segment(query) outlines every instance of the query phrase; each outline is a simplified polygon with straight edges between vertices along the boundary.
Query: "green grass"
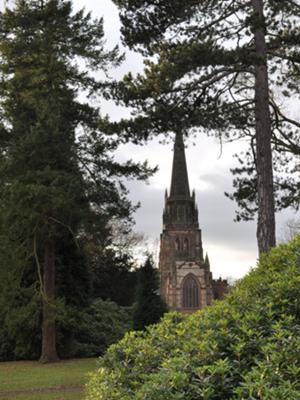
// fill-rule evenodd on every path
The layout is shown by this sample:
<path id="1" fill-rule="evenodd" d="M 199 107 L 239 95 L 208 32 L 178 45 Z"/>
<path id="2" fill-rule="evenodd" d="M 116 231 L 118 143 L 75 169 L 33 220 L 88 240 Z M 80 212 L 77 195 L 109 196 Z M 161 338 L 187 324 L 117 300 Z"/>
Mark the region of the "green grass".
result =
<path id="1" fill-rule="evenodd" d="M 21 394 L 16 395 L 14 394 L 2 397 L 0 397 L 1 400 L 54 400 L 84 400 L 84 395 L 82 390 L 81 392 L 75 393 L 59 392 L 48 394 L 50 393 L 37 393 L 33 394 L 33 393 L 25 395 L 19 395 Z"/>
<path id="2" fill-rule="evenodd" d="M 4 362 L 0 363 L 0 400 L 6 399 L 9 400 L 15 399 L 20 400 L 76 400 L 83 399 L 83 393 L 81 389 L 86 381 L 86 377 L 87 373 L 95 370 L 97 366 L 95 357 L 92 359 L 82 359 L 63 361 L 52 364 L 41 364 L 37 362 Z"/>

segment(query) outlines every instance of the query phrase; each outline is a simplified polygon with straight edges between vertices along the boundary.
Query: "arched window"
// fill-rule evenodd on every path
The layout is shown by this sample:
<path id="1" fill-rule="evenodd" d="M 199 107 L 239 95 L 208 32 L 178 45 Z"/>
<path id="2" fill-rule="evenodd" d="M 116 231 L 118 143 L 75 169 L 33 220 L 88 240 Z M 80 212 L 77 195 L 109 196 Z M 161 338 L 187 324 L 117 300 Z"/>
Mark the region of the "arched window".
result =
<path id="1" fill-rule="evenodd" d="M 185 280 L 183 286 L 183 308 L 195 308 L 199 307 L 199 287 L 196 280 L 193 276 L 189 275 Z"/>
<path id="2" fill-rule="evenodd" d="M 180 251 L 180 242 L 179 238 L 176 238 L 175 241 L 175 249 L 177 252 Z"/>
<path id="3" fill-rule="evenodd" d="M 188 251 L 189 247 L 189 243 L 188 238 L 185 238 L 184 241 L 183 245 L 183 249 L 184 251 Z"/>

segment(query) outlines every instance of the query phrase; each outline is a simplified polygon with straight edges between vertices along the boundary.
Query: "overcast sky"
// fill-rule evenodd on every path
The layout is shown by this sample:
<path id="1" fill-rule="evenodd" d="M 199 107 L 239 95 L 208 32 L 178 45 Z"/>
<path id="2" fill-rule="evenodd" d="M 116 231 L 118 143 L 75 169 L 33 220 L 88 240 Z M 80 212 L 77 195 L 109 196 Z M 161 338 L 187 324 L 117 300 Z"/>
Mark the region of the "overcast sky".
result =
<path id="1" fill-rule="evenodd" d="M 257 249 L 255 232 L 256 228 L 255 223 L 244 222 L 233 223 L 235 204 L 224 196 L 224 192 L 230 192 L 232 179 L 230 168 L 235 165 L 232 154 L 240 150 L 243 144 L 239 143 L 224 145 L 221 158 L 219 144 L 212 138 L 208 138 L 203 134 L 198 137 L 195 146 L 190 139 L 186 152 L 189 175 L 190 187 L 196 190 L 196 197 L 199 209 L 199 221 L 202 234 L 204 251 L 208 252 L 214 277 L 227 277 L 240 278 L 256 263 Z M 138 182 L 129 182 L 130 198 L 135 202 L 141 202 L 141 206 L 136 215 L 136 230 L 144 233 L 154 241 L 158 241 L 162 226 L 162 216 L 165 188 L 169 188 L 171 176 L 172 156 L 172 144 L 163 145 L 156 140 L 143 147 L 130 145 L 124 146 L 119 150 L 119 157 L 124 160 L 130 158 L 136 161 L 149 160 L 150 165 L 159 165 L 159 171 L 147 184 Z M 103 16 L 108 49 L 119 43 L 120 38 L 118 12 L 111 0 L 74 0 L 74 7 L 79 8 L 84 7 L 96 16 Z M 111 75 L 119 79 L 128 71 L 135 73 L 142 70 L 143 64 L 140 56 L 131 52 L 127 52 L 126 62 Z M 111 103 L 105 103 L 102 107 L 102 111 L 109 114 L 114 120 L 128 114 L 126 110 L 119 109 Z M 287 220 L 295 216 L 291 213 L 286 213 L 277 217 L 277 232 L 280 238 L 283 234 L 284 226 Z"/>
<path id="2" fill-rule="evenodd" d="M 247 222 L 234 223 L 235 204 L 224 196 L 224 191 L 231 192 L 232 178 L 230 169 L 234 164 L 233 154 L 240 150 L 243 143 L 225 144 L 221 158 L 219 145 L 214 138 L 207 138 L 204 134 L 199 136 L 195 146 L 190 142 L 186 152 L 190 183 L 191 189 L 196 189 L 196 197 L 199 208 L 199 221 L 202 232 L 204 252 L 208 252 L 214 276 L 241 278 L 256 262 L 257 255 L 256 234 L 256 224 Z M 165 188 L 169 188 L 171 176 L 172 156 L 172 144 L 163 145 L 157 140 L 144 147 L 126 146 L 122 149 L 121 157 L 141 160 L 148 159 L 151 164 L 159 166 L 159 172 L 149 180 L 149 184 L 140 183 L 129 183 L 130 195 L 133 201 L 141 201 L 141 207 L 136 214 L 136 230 L 144 233 L 154 239 L 158 240 L 162 227 L 162 216 Z M 104 17 L 105 30 L 108 46 L 113 46 L 119 42 L 120 35 L 119 30 L 120 26 L 117 8 L 110 0 L 74 0 L 75 7 L 84 7 L 88 10 L 92 10 L 95 15 Z M 133 73 L 142 71 L 143 64 L 140 56 L 131 52 L 127 52 L 126 61 L 123 66 L 113 73 L 115 77 L 122 77 L 124 73 L 129 71 Z M 105 104 L 102 109 L 117 120 L 126 111 L 117 109 L 111 104 Z M 282 225 L 292 216 L 283 215 L 278 218 L 278 236 L 281 236 Z"/>

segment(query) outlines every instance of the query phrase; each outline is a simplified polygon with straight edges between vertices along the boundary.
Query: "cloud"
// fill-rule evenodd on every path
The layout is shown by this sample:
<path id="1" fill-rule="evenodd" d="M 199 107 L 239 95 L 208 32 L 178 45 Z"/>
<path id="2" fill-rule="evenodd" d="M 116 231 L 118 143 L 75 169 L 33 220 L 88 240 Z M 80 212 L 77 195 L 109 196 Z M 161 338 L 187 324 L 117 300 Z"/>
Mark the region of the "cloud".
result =
<path id="1" fill-rule="evenodd" d="M 233 223 L 234 212 L 236 205 L 224 196 L 224 191 L 230 191 L 232 178 L 229 171 L 234 165 L 233 154 L 242 150 L 245 144 L 238 142 L 225 145 L 220 156 L 221 149 L 217 141 L 204 135 L 200 135 L 195 139 L 196 146 L 189 146 L 186 152 L 189 173 L 190 187 L 196 189 L 196 197 L 199 209 L 199 220 L 202 231 L 204 250 L 209 252 L 212 270 L 216 276 L 231 276 L 238 278 L 245 274 L 256 263 L 257 251 L 255 232 L 255 223 Z M 148 185 L 142 182 L 129 182 L 130 197 L 134 203 L 141 201 L 141 207 L 136 214 L 136 230 L 144 232 L 153 238 L 158 238 L 162 228 L 162 216 L 164 201 L 164 189 L 169 188 L 171 177 L 172 155 L 172 143 L 161 145 L 157 139 L 144 146 L 125 145 L 121 147 L 117 154 L 118 160 L 126 160 L 132 158 L 136 161 L 149 160 L 150 164 L 159 166 L 159 172 L 151 178 Z M 74 0 L 75 10 L 84 7 L 88 11 L 92 10 L 93 16 L 98 17 L 104 16 L 104 26 L 108 49 L 113 47 L 120 41 L 120 23 L 116 6 L 109 0 Z M 143 65 L 141 56 L 127 51 L 126 62 L 119 68 L 111 73 L 114 78 L 121 78 L 125 73 L 130 72 L 136 73 L 142 70 Z M 129 111 L 116 106 L 111 102 L 102 102 L 102 113 L 108 113 L 114 121 L 128 115 Z M 278 230 L 290 216 L 292 212 L 288 211 L 279 217 Z M 188 140 L 190 145 L 193 140 Z"/>
<path id="2" fill-rule="evenodd" d="M 237 223 L 233 221 L 235 214 L 235 204 L 224 196 L 224 191 L 231 191 L 231 176 L 229 172 L 230 162 L 233 162 L 232 157 L 227 157 L 227 148 L 224 157 L 219 159 L 216 155 L 219 151 L 218 146 L 214 141 L 200 135 L 196 142 L 196 146 L 187 148 L 186 153 L 191 186 L 196 188 L 196 199 L 199 210 L 199 221 L 202 234 L 204 251 L 209 253 L 213 274 L 217 276 L 240 278 L 256 263 L 257 252 L 255 232 L 256 228 L 255 223 Z M 164 190 L 169 188 L 171 179 L 172 157 L 173 157 L 172 144 L 162 145 L 157 138 L 145 146 L 126 145 L 120 151 L 119 158 L 125 160 L 129 155 L 133 155 L 135 161 L 149 160 L 150 164 L 154 165 L 158 164 L 160 168 L 158 173 L 150 179 L 148 185 L 143 182 L 129 182 L 130 197 L 134 202 L 141 201 L 141 206 L 135 215 L 136 223 L 136 230 L 144 232 L 152 238 L 159 238 L 162 228 L 162 216 L 164 204 Z"/>
<path id="3" fill-rule="evenodd" d="M 206 190 L 196 192 L 196 199 L 199 209 L 199 221 L 202 232 L 203 245 L 204 251 L 209 253 L 213 273 L 217 276 L 241 278 L 256 262 L 256 256 L 255 223 L 233 223 L 234 211 L 234 205 L 227 199 L 223 196 L 224 186 L 224 181 L 221 175 L 218 181 L 214 175 L 215 182 L 218 182 L 218 189 Z M 136 221 L 136 230 L 141 231 L 154 238 L 159 238 L 162 228 L 162 216 L 164 204 L 164 190 L 160 188 L 155 188 L 150 184 L 131 182 L 128 186 L 130 190 L 130 196 L 133 201 L 141 201 L 141 207 L 137 212 L 135 217 Z M 171 172 L 171 165 L 169 169 L 169 175 Z"/>

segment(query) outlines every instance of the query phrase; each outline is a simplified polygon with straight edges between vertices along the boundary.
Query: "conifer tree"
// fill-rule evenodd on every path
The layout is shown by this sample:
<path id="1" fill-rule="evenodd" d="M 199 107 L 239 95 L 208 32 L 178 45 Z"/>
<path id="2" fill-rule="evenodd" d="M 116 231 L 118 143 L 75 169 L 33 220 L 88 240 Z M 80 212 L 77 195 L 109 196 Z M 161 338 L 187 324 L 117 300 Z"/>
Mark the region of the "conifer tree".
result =
<path id="1" fill-rule="evenodd" d="M 88 97 L 97 94 L 105 84 L 94 77 L 89 71 L 105 71 L 110 67 L 118 65 L 122 59 L 116 48 L 109 52 L 104 49 L 103 20 L 94 20 L 83 10 L 73 13 L 72 2 L 67 0 L 17 0 L 13 8 L 0 13 L 0 183 L 1 187 L 0 236 L 5 238 L 6 247 L 1 262 L 1 269 L 10 268 L 19 273 L 16 286 L 24 284 L 22 278 L 27 266 L 34 260 L 37 267 L 36 276 L 42 299 L 42 341 L 41 362 L 57 361 L 55 316 L 56 302 L 56 276 L 57 249 L 62 237 L 71 235 L 74 241 L 83 233 L 98 236 L 105 233 L 107 222 L 112 218 L 130 218 L 133 208 L 126 197 L 126 191 L 119 179 L 125 175 L 144 179 L 150 171 L 145 164 L 136 164 L 130 161 L 122 164 L 115 161 L 113 154 L 122 138 L 115 136 L 105 137 L 100 130 L 99 109 L 92 104 Z M 79 94 L 84 91 L 88 99 L 79 101 Z M 6 263 L 2 260 L 10 260 L 14 264 Z"/>
<path id="2" fill-rule="evenodd" d="M 142 330 L 148 325 L 157 323 L 167 310 L 166 306 L 160 295 L 158 294 L 159 286 L 158 271 L 154 269 L 152 257 L 148 256 L 143 266 L 138 271 L 138 276 L 133 317 L 133 327 L 137 330 Z"/>
<path id="3" fill-rule="evenodd" d="M 134 78 L 131 74 L 113 88 L 113 96 L 126 105 L 134 107 L 134 118 L 119 124 L 119 129 L 145 137 L 152 134 L 167 133 L 181 127 L 186 132 L 204 130 L 230 140 L 248 137 L 255 176 L 250 193 L 240 193 L 233 197 L 239 201 L 241 207 L 246 204 L 239 200 L 240 195 L 251 196 L 255 204 L 254 211 L 258 211 L 257 241 L 260 253 L 269 251 L 275 244 L 275 216 L 273 177 L 272 150 L 277 152 L 275 156 L 276 163 L 286 166 L 286 154 L 293 151 L 299 153 L 299 122 L 286 115 L 279 106 L 274 92 L 289 96 L 296 93 L 296 86 L 290 84 L 299 69 L 299 33 L 300 7 L 296 1 L 280 2 L 273 0 L 225 1 L 219 0 L 155 1 L 138 1 L 114 0 L 120 11 L 124 44 L 146 56 L 144 73 Z M 240 215 L 247 218 L 250 214 L 246 208 Z M 244 171 L 244 167 L 235 170 L 236 175 Z M 297 199 L 291 189 L 290 194 L 297 203 Z M 279 201 L 278 206 L 285 206 L 285 202 Z"/>

